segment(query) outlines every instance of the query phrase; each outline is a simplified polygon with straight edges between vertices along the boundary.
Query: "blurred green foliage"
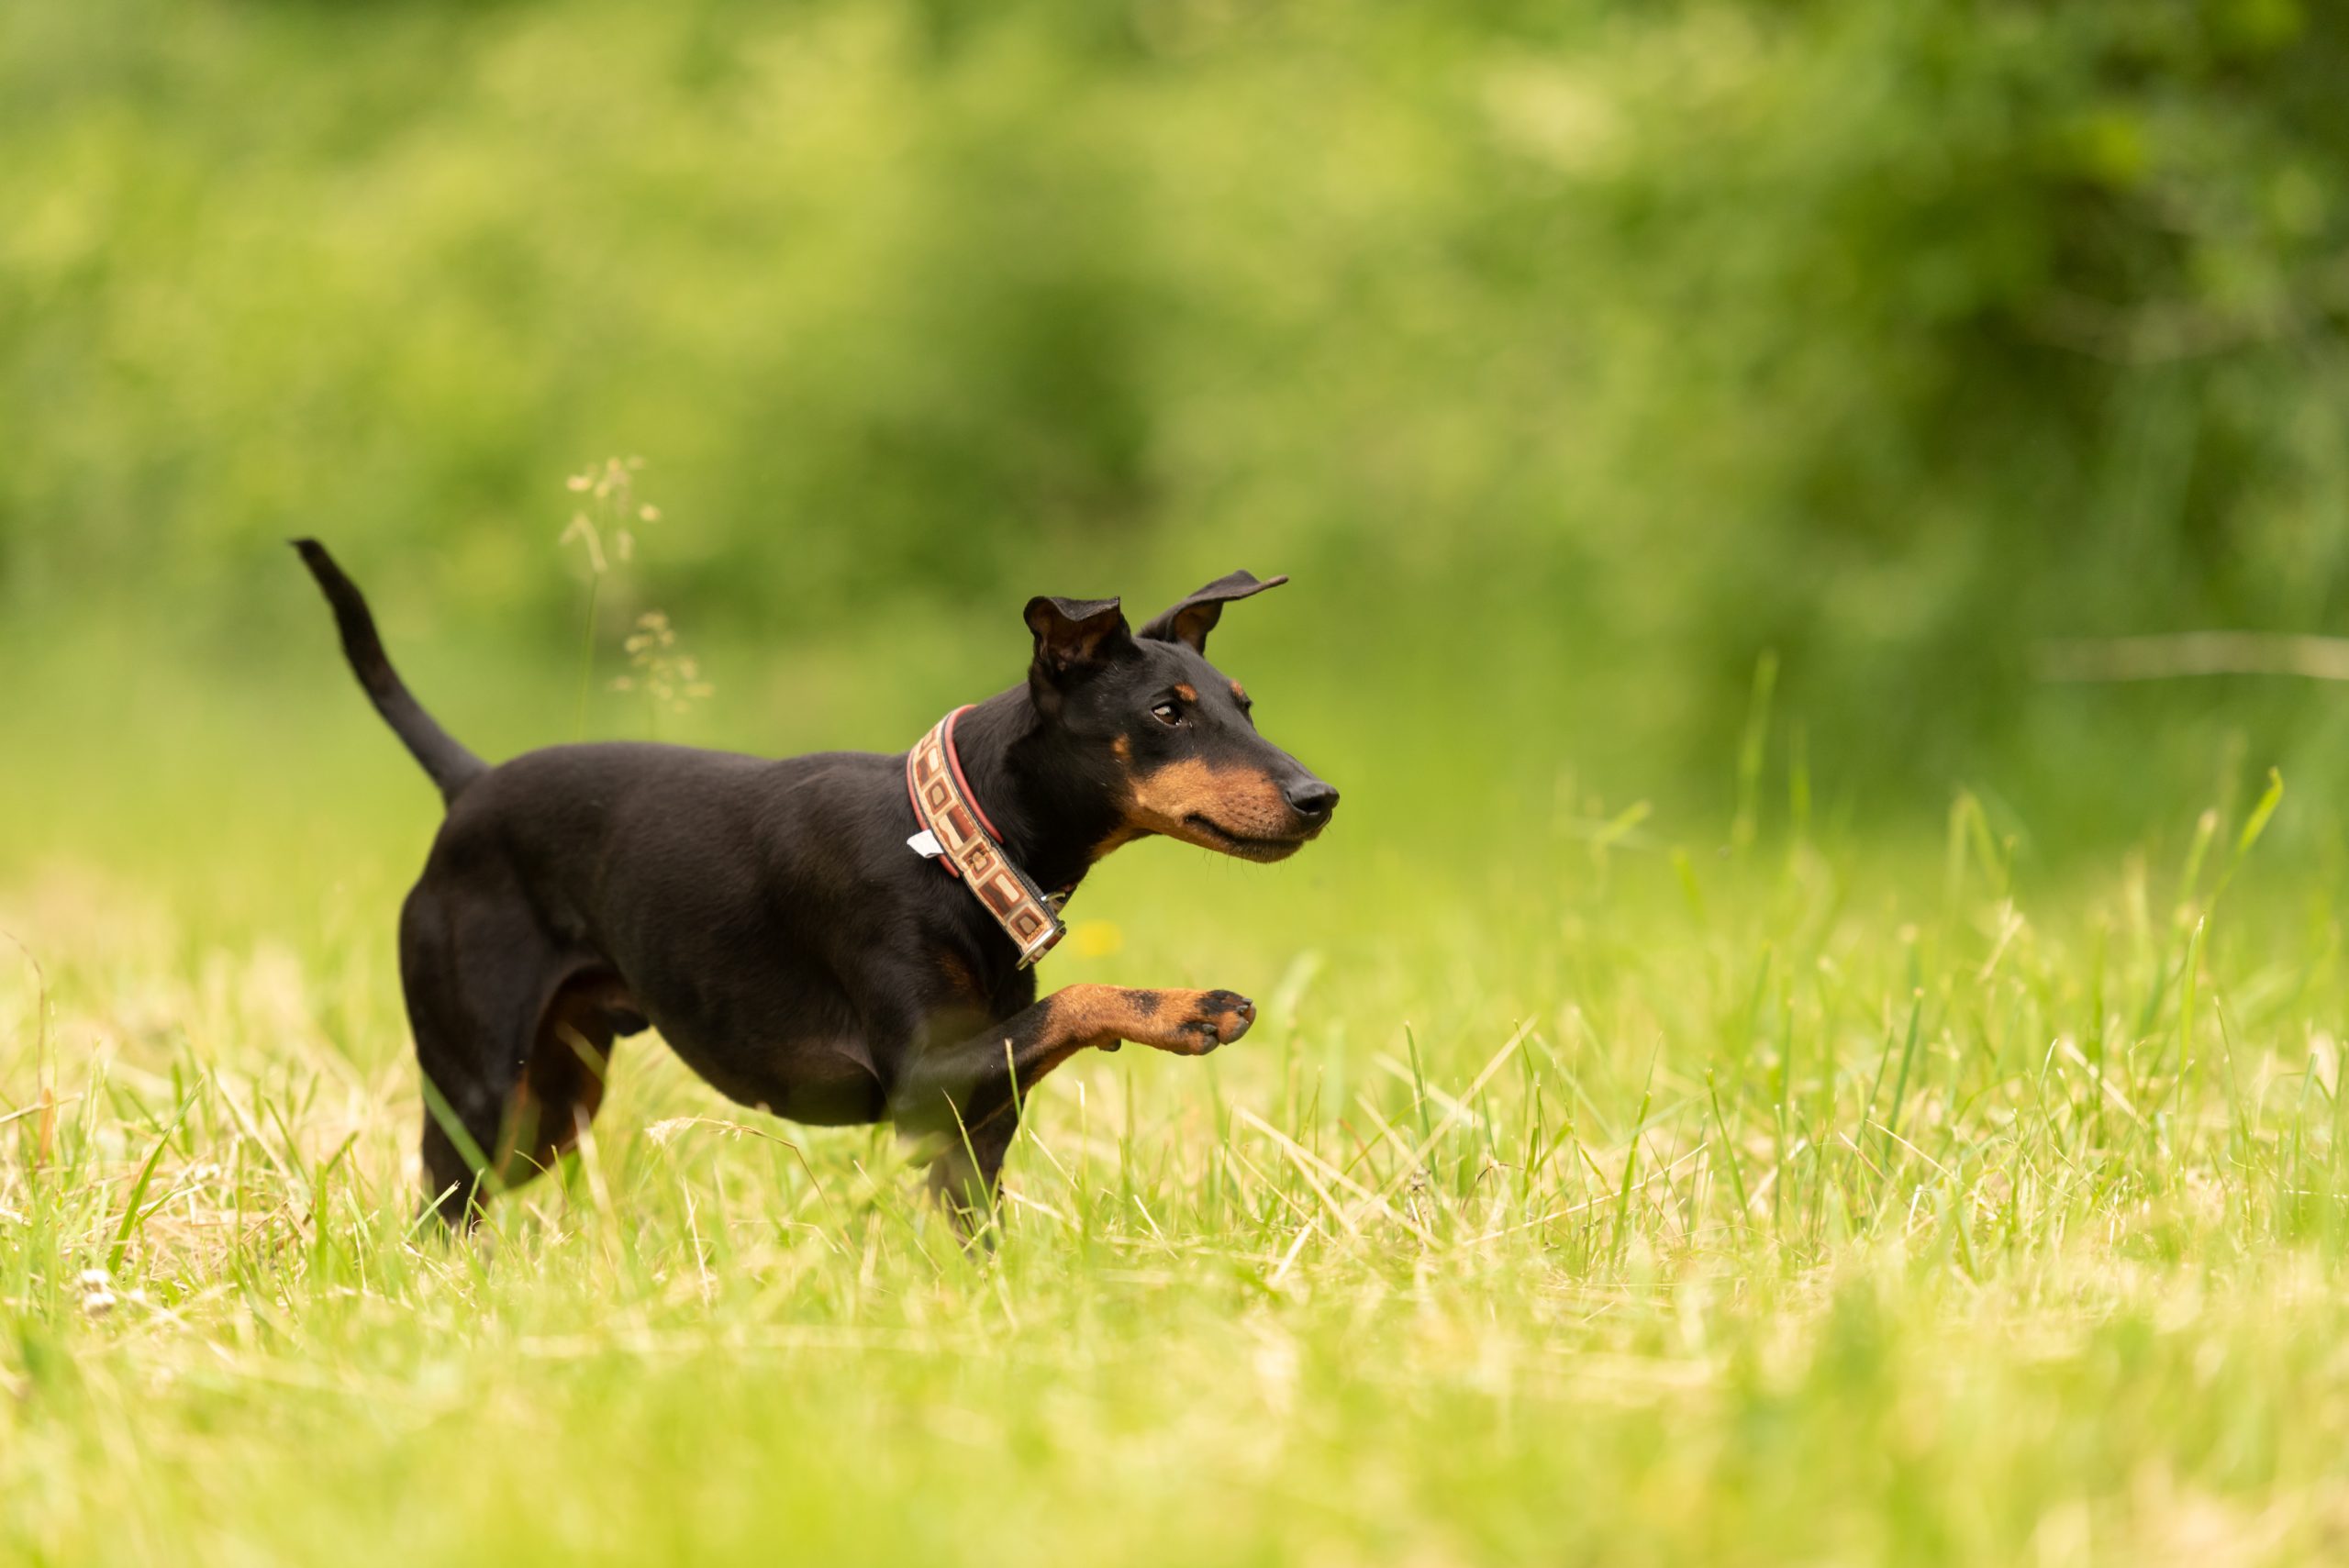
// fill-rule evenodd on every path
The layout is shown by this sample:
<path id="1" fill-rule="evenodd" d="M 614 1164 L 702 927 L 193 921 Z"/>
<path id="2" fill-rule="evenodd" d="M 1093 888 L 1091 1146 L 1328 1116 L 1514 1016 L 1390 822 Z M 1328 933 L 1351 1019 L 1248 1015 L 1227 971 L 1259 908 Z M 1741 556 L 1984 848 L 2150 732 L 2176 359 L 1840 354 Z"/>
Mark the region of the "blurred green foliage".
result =
<path id="1" fill-rule="evenodd" d="M 2040 639 L 2221 626 L 2322 630 L 2349 593 L 2349 11 L 2282 0 L 1876 0 L 1353 6 L 1177 0 L 951 6 L 896 0 L 366 6 L 86 0 L 0 8 L 0 606 L 19 628 L 92 616 L 273 658 L 317 627 L 276 539 L 321 532 L 376 593 L 568 654 L 578 587 L 555 563 L 564 475 L 610 452 L 645 453 L 663 507 L 642 571 L 690 631 L 747 639 L 852 637 L 918 609 L 1007 619 L 1027 593 L 1184 586 L 1237 565 L 1316 574 L 1291 613 L 1333 657 L 1418 670 L 1422 706 L 1497 701 L 1520 723 L 1596 719 L 1725 785 L 1756 658 L 1770 648 L 1823 776 L 1930 787 L 2005 758 L 2010 785 L 2082 812 L 2225 733 L 2304 773 L 2349 746 L 2328 693 L 2239 680 L 2143 693 L 2048 687 L 2033 671 Z"/>

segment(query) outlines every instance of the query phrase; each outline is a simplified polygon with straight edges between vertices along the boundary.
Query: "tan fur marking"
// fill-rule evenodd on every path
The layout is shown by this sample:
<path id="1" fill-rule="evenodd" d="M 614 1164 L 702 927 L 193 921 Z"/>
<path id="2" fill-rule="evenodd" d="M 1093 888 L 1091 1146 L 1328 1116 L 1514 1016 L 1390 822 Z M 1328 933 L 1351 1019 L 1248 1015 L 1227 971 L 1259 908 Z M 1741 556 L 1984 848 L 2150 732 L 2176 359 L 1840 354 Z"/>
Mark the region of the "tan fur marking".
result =
<path id="1" fill-rule="evenodd" d="M 576 983 L 557 994 L 541 1023 L 522 1073 L 510 1093 L 492 1161 L 503 1182 L 512 1186 L 548 1168 L 573 1147 L 601 1105 L 608 1065 L 610 1034 L 602 1014 L 607 1004 L 633 1009 L 634 1001 L 617 981 Z"/>
<path id="2" fill-rule="evenodd" d="M 1177 683 L 1173 688 L 1174 694 L 1187 703 L 1195 703 L 1198 700 L 1197 689 L 1187 684 Z"/>
<path id="3" fill-rule="evenodd" d="M 1187 1054 L 1201 1054 L 1221 1040 L 1233 1038 L 1246 1027 L 1238 1015 L 1210 1000 L 1213 993 L 1195 990 L 1152 990 L 1085 984 L 1067 986 L 1047 999 L 1051 1031 L 1060 1048 L 1071 1051 L 1126 1040 Z"/>
<path id="4" fill-rule="evenodd" d="M 963 999 L 984 998 L 984 992 L 974 973 L 961 958 L 950 951 L 940 954 L 938 965 L 952 995 Z"/>
<path id="5" fill-rule="evenodd" d="M 1235 680 L 1230 683 L 1230 691 L 1235 700 L 1244 705 L 1249 701 L 1248 696 L 1243 685 L 1239 681 Z"/>
<path id="6" fill-rule="evenodd" d="M 1129 738 L 1121 734 L 1113 739 L 1112 752 L 1121 763 L 1130 763 L 1131 760 L 1131 745 Z"/>
<path id="7" fill-rule="evenodd" d="M 1130 825 L 1122 825 L 1088 850 L 1088 864 L 1097 862 L 1115 851 L 1146 835 L 1146 830 Z"/>
<path id="8" fill-rule="evenodd" d="M 1267 774 L 1248 768 L 1216 768 L 1197 759 L 1184 759 L 1136 778 L 1126 815 L 1130 826 L 1228 853 L 1252 854 L 1191 818 L 1202 817 L 1223 832 L 1245 840 L 1287 840 L 1297 826 L 1277 784 Z M 1295 846 L 1285 844 L 1253 858 L 1279 859 Z"/>

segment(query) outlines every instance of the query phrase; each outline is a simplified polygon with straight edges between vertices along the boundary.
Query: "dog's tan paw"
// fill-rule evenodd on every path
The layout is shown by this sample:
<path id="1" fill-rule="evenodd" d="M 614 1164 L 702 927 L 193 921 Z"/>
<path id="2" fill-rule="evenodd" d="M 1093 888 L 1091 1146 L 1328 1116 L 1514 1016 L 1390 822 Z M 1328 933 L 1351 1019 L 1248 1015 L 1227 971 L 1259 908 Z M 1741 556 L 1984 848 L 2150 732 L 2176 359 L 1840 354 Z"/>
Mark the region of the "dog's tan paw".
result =
<path id="1" fill-rule="evenodd" d="M 1190 1014 L 1178 1028 L 1178 1037 L 1184 1040 L 1186 1053 L 1203 1055 L 1242 1038 L 1256 1018 L 1255 1006 L 1251 999 L 1227 989 L 1195 993 Z"/>

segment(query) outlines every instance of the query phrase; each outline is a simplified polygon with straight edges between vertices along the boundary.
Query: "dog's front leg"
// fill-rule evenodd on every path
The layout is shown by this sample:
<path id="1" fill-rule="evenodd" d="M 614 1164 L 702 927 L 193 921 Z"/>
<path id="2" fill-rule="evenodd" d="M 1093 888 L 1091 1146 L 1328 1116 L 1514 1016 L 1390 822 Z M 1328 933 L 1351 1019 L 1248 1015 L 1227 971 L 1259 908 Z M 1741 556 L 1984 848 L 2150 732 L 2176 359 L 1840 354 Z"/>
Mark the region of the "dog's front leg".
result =
<path id="1" fill-rule="evenodd" d="M 1017 1120 L 1018 1107 L 1034 1084 L 1080 1050 L 1112 1049 L 1128 1040 L 1186 1055 L 1202 1055 L 1243 1035 L 1255 1018 L 1253 1002 L 1229 991 L 1155 990 L 1080 984 L 1062 989 L 975 1036 L 923 1050 L 909 1064 L 892 1096 L 892 1118 L 903 1134 L 948 1141 L 932 1168 L 931 1184 L 952 1209 L 967 1217 L 985 1207 Z"/>

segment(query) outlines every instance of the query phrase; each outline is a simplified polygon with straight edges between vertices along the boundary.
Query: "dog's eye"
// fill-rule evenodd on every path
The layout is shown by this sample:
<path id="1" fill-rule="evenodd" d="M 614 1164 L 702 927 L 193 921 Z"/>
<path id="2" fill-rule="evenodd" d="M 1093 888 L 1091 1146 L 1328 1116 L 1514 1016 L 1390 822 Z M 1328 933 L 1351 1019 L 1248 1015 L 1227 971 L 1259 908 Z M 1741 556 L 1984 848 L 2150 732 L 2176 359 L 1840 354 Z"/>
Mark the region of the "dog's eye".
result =
<path id="1" fill-rule="evenodd" d="M 1161 723 L 1171 728 L 1179 726 L 1182 721 L 1181 709 L 1173 702 L 1163 702 L 1153 706 L 1151 711 L 1153 717 Z"/>

